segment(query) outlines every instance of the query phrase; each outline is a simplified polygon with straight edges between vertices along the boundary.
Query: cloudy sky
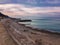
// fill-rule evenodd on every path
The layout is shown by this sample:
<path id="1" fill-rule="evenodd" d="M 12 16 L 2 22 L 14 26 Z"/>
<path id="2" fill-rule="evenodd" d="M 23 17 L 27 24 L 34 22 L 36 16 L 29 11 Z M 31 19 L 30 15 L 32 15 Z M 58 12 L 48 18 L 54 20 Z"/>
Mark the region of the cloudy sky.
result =
<path id="1" fill-rule="evenodd" d="M 0 0 L 0 12 L 4 13 L 5 14 L 10 16 L 19 15 L 31 15 L 45 13 L 49 13 L 56 12 L 60 12 L 60 0 Z"/>

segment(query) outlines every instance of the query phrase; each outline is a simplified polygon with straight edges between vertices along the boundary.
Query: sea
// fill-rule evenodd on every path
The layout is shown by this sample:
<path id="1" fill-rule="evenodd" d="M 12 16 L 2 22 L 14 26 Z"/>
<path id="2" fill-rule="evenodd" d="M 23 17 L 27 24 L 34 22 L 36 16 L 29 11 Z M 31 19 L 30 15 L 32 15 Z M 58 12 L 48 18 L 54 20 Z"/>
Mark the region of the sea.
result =
<path id="1" fill-rule="evenodd" d="M 43 29 L 56 32 L 60 32 L 60 15 L 56 15 L 58 14 L 54 15 L 49 15 L 51 16 L 44 15 L 40 16 L 42 15 L 35 15 L 31 16 L 33 15 L 29 16 L 22 16 L 19 18 L 24 19 L 29 19 L 33 21 L 31 22 L 20 22 L 18 23 L 26 24 L 26 26 L 29 26 L 34 28 Z"/>

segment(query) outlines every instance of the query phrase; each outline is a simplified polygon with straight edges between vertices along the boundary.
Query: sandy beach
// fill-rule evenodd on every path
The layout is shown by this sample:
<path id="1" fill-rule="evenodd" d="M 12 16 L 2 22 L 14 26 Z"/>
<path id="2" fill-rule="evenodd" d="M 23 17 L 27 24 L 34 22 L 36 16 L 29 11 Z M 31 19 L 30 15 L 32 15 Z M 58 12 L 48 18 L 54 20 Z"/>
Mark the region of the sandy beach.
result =
<path id="1" fill-rule="evenodd" d="M 60 45 L 60 0 L 0 0 L 0 45 Z"/>
<path id="2" fill-rule="evenodd" d="M 4 26 L 0 20 L 0 45 L 16 45 L 16 44 L 8 34 L 5 27 Z"/>
<path id="3" fill-rule="evenodd" d="M 60 45 L 60 33 L 52 32 L 47 31 L 43 30 L 39 30 L 31 27 L 27 27 L 23 24 L 19 24 L 13 21 L 9 20 L 10 21 L 5 21 L 4 25 L 7 30 L 9 34 L 15 42 L 19 45 Z"/>

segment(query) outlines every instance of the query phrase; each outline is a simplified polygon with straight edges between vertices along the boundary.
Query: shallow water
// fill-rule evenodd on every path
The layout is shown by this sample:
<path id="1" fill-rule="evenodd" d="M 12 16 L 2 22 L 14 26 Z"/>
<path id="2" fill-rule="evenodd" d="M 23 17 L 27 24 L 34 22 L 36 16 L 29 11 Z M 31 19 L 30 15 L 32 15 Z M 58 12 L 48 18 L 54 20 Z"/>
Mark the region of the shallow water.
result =
<path id="1" fill-rule="evenodd" d="M 52 31 L 60 32 L 60 17 L 59 16 L 55 17 L 54 16 L 52 17 L 53 16 L 48 17 L 44 17 L 34 16 L 28 16 L 30 17 L 26 16 L 25 15 L 25 19 L 31 19 L 33 21 L 31 22 L 24 22 L 22 23 L 26 23 L 27 26 L 30 26 L 35 28 L 46 29 Z"/>

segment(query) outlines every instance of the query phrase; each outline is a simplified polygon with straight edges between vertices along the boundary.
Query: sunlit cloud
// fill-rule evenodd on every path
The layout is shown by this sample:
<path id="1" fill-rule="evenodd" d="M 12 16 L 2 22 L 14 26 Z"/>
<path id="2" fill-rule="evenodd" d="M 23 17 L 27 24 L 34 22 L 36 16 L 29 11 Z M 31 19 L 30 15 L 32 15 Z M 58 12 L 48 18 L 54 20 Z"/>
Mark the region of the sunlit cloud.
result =
<path id="1" fill-rule="evenodd" d="M 60 7 L 26 7 L 26 5 L 18 4 L 0 4 L 0 12 L 1 12 L 5 14 L 10 16 L 19 15 L 29 15 L 40 14 L 49 13 L 56 12 L 60 12 Z"/>
<path id="2" fill-rule="evenodd" d="M 34 7 L 30 8 L 20 8 L 23 10 L 29 13 L 44 13 L 55 12 L 60 12 L 60 7 Z"/>

